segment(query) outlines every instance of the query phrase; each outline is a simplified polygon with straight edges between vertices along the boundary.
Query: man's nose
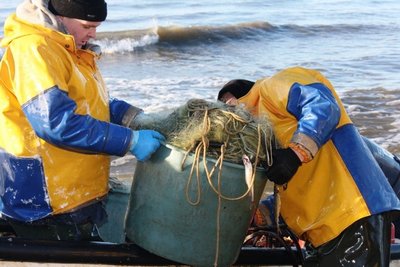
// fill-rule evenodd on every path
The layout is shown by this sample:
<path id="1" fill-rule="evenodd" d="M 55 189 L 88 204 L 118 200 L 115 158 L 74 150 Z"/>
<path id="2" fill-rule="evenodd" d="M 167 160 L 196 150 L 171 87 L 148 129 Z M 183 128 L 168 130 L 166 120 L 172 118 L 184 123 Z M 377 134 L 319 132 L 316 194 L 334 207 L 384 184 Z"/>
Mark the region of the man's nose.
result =
<path id="1" fill-rule="evenodd" d="M 94 28 L 90 30 L 89 33 L 89 37 L 95 39 L 96 37 L 96 28 Z"/>

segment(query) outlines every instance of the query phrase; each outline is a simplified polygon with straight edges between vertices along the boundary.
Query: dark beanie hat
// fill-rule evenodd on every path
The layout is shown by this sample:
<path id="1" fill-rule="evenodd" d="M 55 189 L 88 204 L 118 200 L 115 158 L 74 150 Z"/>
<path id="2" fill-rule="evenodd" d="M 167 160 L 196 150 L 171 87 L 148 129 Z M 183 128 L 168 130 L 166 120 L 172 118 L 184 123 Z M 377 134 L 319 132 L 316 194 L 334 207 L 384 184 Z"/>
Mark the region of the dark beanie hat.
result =
<path id="1" fill-rule="evenodd" d="M 103 0 L 50 0 L 48 7 L 51 12 L 56 15 L 88 21 L 100 22 L 105 20 L 107 16 L 107 3 Z"/>
<path id="2" fill-rule="evenodd" d="M 253 86 L 255 83 L 251 81 L 242 79 L 235 79 L 237 80 L 232 80 L 225 84 L 219 92 L 218 95 L 218 100 L 222 100 L 222 96 L 227 92 L 229 92 L 235 96 L 238 99 L 247 94 Z"/>

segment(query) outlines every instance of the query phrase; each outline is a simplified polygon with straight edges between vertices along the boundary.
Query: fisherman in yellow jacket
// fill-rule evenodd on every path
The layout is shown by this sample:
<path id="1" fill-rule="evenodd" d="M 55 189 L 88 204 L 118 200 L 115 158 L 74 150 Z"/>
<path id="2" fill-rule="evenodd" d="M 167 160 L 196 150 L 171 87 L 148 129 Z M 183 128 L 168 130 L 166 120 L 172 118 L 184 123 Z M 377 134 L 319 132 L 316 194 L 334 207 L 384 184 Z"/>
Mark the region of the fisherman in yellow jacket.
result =
<path id="1" fill-rule="evenodd" d="M 26 0 L 17 7 L 16 12 L 8 17 L 4 26 L 4 37 L 0 45 L 6 48 L 0 64 L 0 195 L 3 206 L 0 214 L 10 223 L 17 235 L 29 238 L 72 240 L 99 240 L 96 226 L 104 221 L 105 213 L 102 201 L 108 192 L 108 184 L 110 155 L 123 156 L 129 151 L 139 160 L 146 160 L 157 150 L 164 138 L 160 133 L 150 130 L 133 131 L 127 126 L 142 110 L 117 99 L 110 99 L 96 62 L 100 55 L 99 47 L 87 42 L 96 36 L 96 29 L 107 17 L 107 6 L 104 0 L 44 0 L 40 1 Z"/>
<path id="2" fill-rule="evenodd" d="M 283 70 L 272 76 L 252 82 L 245 80 L 231 80 L 219 92 L 218 99 L 226 103 L 244 105 L 256 116 L 267 116 L 272 125 L 279 147 L 272 152 L 273 158 L 272 164 L 262 163 L 266 170 L 266 176 L 278 186 L 281 199 L 281 216 L 290 229 L 299 237 L 309 243 L 305 266 L 389 266 L 390 256 L 390 225 L 394 215 L 400 208 L 400 202 L 373 156 L 347 114 L 331 83 L 318 71 L 297 67 Z M 267 199 L 260 202 L 260 211 L 269 207 Z"/>

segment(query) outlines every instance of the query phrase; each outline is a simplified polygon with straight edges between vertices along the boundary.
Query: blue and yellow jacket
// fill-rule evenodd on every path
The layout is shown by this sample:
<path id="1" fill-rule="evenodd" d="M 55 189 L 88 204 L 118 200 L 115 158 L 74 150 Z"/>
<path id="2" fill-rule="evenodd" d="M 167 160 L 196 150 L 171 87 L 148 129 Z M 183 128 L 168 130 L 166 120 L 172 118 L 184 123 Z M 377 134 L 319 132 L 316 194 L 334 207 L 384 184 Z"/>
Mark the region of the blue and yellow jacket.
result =
<path id="1" fill-rule="evenodd" d="M 244 104 L 257 116 L 266 115 L 272 123 L 276 137 L 283 147 L 288 147 L 289 143 L 294 142 L 301 143 L 315 155 L 311 161 L 302 164 L 294 176 L 285 187 L 280 187 L 281 205 L 281 215 L 289 227 L 301 238 L 309 241 L 316 247 L 336 237 L 346 228 L 359 219 L 375 214 L 400 209 L 400 203 L 383 173 L 355 127 L 351 121 L 333 87 L 330 82 L 317 71 L 297 67 L 293 67 L 282 71 L 269 78 L 258 80 L 248 93 L 238 100 Z"/>
<path id="2" fill-rule="evenodd" d="M 77 49 L 72 35 L 66 34 L 48 26 L 49 21 L 40 25 L 12 14 L 5 22 L 5 37 L 2 41 L 2 46 L 6 47 L 0 66 L 0 194 L 4 207 L 1 214 L 22 221 L 32 221 L 54 214 L 68 212 L 104 197 L 108 191 L 108 184 L 110 155 L 122 156 L 128 151 L 132 134 L 131 130 L 122 126 L 123 116 L 131 106 L 125 102 L 109 98 L 96 62 L 98 54 L 85 49 Z"/>

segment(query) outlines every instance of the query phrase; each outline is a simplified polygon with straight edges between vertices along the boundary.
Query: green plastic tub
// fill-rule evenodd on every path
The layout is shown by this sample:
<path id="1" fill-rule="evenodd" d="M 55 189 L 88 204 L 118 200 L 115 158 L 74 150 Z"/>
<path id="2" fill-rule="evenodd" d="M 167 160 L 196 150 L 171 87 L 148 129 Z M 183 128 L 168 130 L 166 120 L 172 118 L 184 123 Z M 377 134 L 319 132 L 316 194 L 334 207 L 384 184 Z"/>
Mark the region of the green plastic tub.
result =
<path id="1" fill-rule="evenodd" d="M 245 168 L 241 165 L 224 162 L 221 174 L 220 186 L 218 190 L 218 170 L 208 179 L 203 166 L 203 161 L 200 162 L 200 180 L 198 184 L 195 172 L 190 181 L 189 176 L 193 160 L 193 154 L 187 157 L 183 166 L 184 152 L 178 149 L 168 146 L 163 146 L 146 162 L 138 162 L 133 181 L 126 220 L 126 236 L 138 245 L 152 253 L 168 259 L 192 266 L 231 266 L 237 259 L 254 211 L 258 203 L 266 183 L 266 179 L 262 169 L 258 169 L 254 181 L 254 193 L 245 195 L 248 188 L 245 178 Z M 207 158 L 205 163 L 210 171 L 215 164 L 216 160 Z M 217 192 L 209 185 L 210 180 Z"/>

